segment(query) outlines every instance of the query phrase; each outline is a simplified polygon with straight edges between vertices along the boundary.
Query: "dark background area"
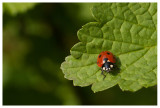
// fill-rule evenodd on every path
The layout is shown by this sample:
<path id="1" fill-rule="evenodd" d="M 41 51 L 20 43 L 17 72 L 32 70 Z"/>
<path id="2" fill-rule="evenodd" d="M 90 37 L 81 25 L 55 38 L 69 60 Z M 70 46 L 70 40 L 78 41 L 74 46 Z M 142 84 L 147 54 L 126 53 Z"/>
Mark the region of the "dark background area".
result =
<path id="1" fill-rule="evenodd" d="M 60 67 L 66 56 L 70 55 L 70 50 L 73 45 L 79 41 L 77 35 L 77 31 L 85 24 L 92 21 L 95 21 L 91 13 L 92 3 L 40 3 L 32 4 L 22 3 L 24 4 L 3 3 L 3 105 L 157 105 L 157 87 L 143 88 L 136 92 L 121 91 L 121 89 L 117 86 L 111 88 L 101 92 L 93 93 L 90 86 L 88 87 L 74 87 L 71 81 L 65 79 Z"/>

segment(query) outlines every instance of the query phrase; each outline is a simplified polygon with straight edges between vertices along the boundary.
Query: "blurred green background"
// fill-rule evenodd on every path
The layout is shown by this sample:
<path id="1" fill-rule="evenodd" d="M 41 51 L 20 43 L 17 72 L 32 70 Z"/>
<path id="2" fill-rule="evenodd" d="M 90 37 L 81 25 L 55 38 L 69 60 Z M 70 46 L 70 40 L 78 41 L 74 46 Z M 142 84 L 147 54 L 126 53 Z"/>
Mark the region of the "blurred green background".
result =
<path id="1" fill-rule="evenodd" d="M 66 56 L 70 55 L 70 49 L 75 43 L 79 42 L 77 35 L 77 31 L 85 24 L 94 20 L 90 9 L 94 4 L 90 3 L 3 3 L 3 105 L 157 105 L 157 87 L 144 88 L 134 93 L 125 91 L 124 92 L 117 86 L 101 92 L 95 93 L 92 92 L 90 87 L 74 87 L 71 81 L 65 79 L 62 72 L 60 68 L 61 63 L 63 62 Z"/>

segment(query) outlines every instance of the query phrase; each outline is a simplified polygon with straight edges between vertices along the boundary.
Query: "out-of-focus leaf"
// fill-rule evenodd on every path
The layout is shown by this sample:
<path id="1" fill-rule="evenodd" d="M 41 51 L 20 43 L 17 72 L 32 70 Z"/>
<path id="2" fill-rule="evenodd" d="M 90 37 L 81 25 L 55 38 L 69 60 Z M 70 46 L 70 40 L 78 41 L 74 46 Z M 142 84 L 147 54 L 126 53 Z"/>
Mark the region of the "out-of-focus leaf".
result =
<path id="1" fill-rule="evenodd" d="M 19 13 L 23 13 L 30 9 L 34 7 L 36 3 L 3 3 L 3 12 L 6 12 L 13 16 L 17 15 Z"/>

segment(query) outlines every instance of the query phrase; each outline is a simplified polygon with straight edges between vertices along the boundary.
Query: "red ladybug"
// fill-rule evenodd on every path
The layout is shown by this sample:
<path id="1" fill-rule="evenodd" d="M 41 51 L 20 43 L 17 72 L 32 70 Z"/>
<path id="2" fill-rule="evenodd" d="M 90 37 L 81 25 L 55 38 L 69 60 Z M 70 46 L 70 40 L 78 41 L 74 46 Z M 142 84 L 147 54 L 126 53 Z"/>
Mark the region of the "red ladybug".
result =
<path id="1" fill-rule="evenodd" d="M 116 60 L 114 56 L 111 52 L 107 51 L 102 51 L 98 56 L 97 60 L 97 64 L 100 68 L 101 67 L 102 74 L 105 76 L 103 73 L 105 70 L 105 72 L 109 72 L 112 71 L 115 66 Z"/>

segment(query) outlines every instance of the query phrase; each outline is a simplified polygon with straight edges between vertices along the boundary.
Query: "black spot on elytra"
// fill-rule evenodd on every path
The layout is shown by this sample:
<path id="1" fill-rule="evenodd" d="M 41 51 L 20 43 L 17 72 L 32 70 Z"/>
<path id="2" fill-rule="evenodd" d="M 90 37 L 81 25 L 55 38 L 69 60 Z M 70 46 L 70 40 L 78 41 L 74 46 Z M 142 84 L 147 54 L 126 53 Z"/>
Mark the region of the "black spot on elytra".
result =
<path id="1" fill-rule="evenodd" d="M 99 59 L 101 56 L 102 55 L 99 55 Z"/>
<path id="2" fill-rule="evenodd" d="M 108 55 L 111 55 L 109 54 L 111 53 L 107 52 Z"/>

